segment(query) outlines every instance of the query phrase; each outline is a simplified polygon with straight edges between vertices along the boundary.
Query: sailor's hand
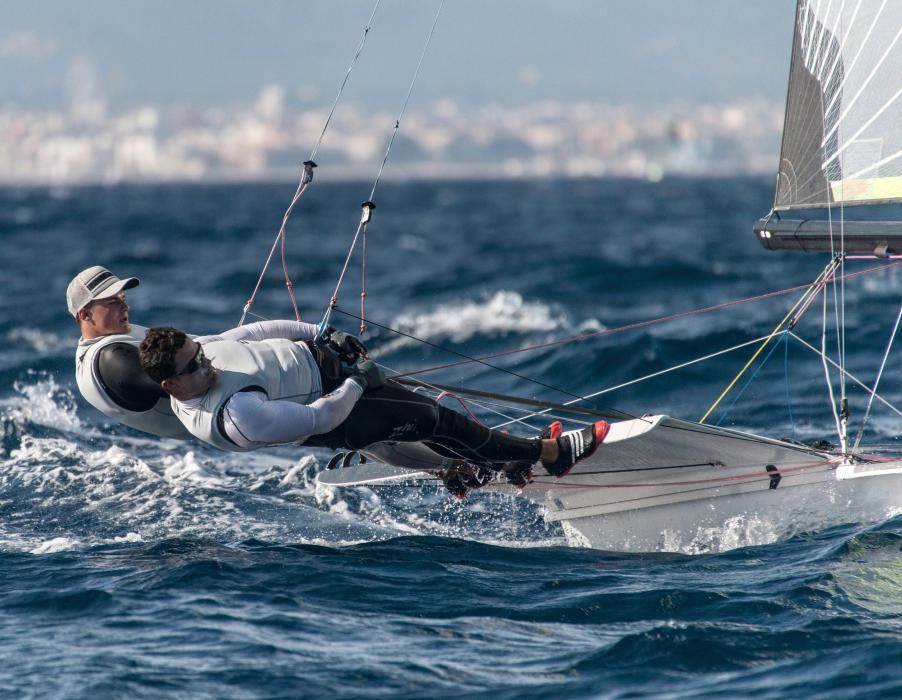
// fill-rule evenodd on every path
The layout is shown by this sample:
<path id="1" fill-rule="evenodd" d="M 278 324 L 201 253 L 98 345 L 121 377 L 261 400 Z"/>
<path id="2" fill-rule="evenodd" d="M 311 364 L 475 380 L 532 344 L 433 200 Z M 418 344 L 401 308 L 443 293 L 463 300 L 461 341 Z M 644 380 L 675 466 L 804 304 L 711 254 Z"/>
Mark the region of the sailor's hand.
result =
<path id="1" fill-rule="evenodd" d="M 367 359 L 358 363 L 355 369 L 355 373 L 350 377 L 362 387 L 364 391 L 377 389 L 385 385 L 385 377 L 381 369 L 371 360 Z"/>
<path id="2" fill-rule="evenodd" d="M 360 342 L 358 338 L 343 331 L 334 330 L 330 333 L 328 343 L 340 356 L 342 360 L 348 364 L 353 364 L 359 359 L 364 359 L 368 358 L 368 353 L 366 347 Z"/>

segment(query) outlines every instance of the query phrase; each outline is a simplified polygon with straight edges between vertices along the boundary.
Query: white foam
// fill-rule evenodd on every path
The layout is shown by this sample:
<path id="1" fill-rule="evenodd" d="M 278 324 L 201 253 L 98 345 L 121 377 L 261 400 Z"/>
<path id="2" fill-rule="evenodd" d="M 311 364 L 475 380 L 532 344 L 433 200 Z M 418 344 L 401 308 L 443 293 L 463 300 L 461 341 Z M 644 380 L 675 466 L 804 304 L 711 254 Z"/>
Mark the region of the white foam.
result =
<path id="1" fill-rule="evenodd" d="M 72 550 L 79 548 L 82 544 L 78 539 L 67 537 L 59 537 L 44 541 L 36 547 L 29 551 L 33 554 L 49 554 Z"/>
<path id="2" fill-rule="evenodd" d="M 223 486 L 223 481 L 210 460 L 199 459 L 194 450 L 190 450 L 183 455 L 165 456 L 161 462 L 164 469 L 164 478 L 171 483 L 177 483 L 187 481 L 216 486 Z"/>
<path id="3" fill-rule="evenodd" d="M 497 291 L 492 296 L 478 300 L 465 300 L 453 303 L 440 305 L 432 310 L 415 314 L 403 314 L 394 320 L 393 326 L 417 338 L 433 340 L 447 339 L 455 343 L 464 342 L 475 336 L 495 336 L 512 333 L 552 332 L 570 328 L 566 315 L 546 304 L 539 302 L 526 302 L 519 293 L 512 291 Z M 416 343 L 413 339 L 402 337 L 391 341 L 378 349 L 378 354 L 385 354 L 403 346 Z M 600 325 L 596 320 L 593 327 Z"/>
<path id="4" fill-rule="evenodd" d="M 21 426 L 28 422 L 68 431 L 79 431 L 83 426 L 77 415 L 74 395 L 67 389 L 59 386 L 53 378 L 46 374 L 29 371 L 29 375 L 34 382 L 16 381 L 12 387 L 18 394 L 0 401 L 0 407 L 6 408 L 5 416 Z"/>
<path id="5" fill-rule="evenodd" d="M 70 354 L 75 344 L 73 337 L 65 337 L 58 334 L 34 328 L 26 327 L 22 328 L 15 328 L 6 333 L 6 340 L 11 343 L 27 345 L 33 350 L 41 354 Z"/>

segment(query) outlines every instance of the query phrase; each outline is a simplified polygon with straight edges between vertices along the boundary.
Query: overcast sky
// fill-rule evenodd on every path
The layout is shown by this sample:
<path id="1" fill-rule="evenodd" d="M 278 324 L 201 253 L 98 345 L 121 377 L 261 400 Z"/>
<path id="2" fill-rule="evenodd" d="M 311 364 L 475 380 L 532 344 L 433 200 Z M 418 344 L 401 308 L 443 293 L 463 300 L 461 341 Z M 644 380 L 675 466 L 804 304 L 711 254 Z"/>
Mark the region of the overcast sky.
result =
<path id="1" fill-rule="evenodd" d="M 783 100 L 795 3 L 783 0 L 447 0 L 413 98 L 413 106 L 448 97 L 464 104 L 518 104 L 543 99 L 652 104 L 680 99 L 718 102 L 754 97 Z M 289 100 L 312 106 L 332 100 L 376 0 L 0 0 L 0 105 L 58 106 L 73 92 L 92 82 L 113 108 L 141 104 L 221 104 L 252 99 L 267 83 L 285 86 Z M 399 107 L 440 0 L 382 0 L 364 51 L 346 92 L 348 101 L 375 108 Z"/>

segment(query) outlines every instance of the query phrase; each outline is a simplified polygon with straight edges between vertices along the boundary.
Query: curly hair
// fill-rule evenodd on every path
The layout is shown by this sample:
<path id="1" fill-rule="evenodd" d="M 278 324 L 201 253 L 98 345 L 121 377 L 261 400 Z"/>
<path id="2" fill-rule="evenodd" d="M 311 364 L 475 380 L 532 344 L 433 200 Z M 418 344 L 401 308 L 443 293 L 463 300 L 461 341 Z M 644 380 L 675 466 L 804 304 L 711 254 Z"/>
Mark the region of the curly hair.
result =
<path id="1" fill-rule="evenodd" d="M 176 366 L 175 357 L 177 352 L 185 344 L 187 337 L 185 333 L 173 327 L 155 327 L 148 330 L 139 348 L 139 357 L 142 368 L 155 381 L 159 383 L 176 375 Z"/>

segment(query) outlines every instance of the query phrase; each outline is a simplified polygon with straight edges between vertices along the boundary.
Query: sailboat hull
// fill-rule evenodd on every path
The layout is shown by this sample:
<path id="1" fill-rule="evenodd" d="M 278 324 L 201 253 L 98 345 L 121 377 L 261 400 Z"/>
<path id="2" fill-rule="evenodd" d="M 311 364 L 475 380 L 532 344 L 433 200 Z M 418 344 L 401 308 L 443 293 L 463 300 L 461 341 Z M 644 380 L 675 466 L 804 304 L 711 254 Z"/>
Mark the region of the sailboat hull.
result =
<path id="1" fill-rule="evenodd" d="M 661 414 L 615 423 L 599 449 L 560 480 L 535 467 L 534 481 L 519 493 L 545 506 L 546 520 L 560 522 L 571 544 L 618 551 L 715 551 L 753 544 L 761 544 L 840 523 L 872 521 L 891 515 L 902 506 L 902 461 L 865 461 L 849 465 L 827 452 L 737 431 L 682 421 Z M 422 444 L 384 443 L 366 450 L 370 458 L 382 462 L 324 472 L 318 477 L 319 483 L 345 486 L 383 484 L 414 478 L 432 478 L 431 471 L 448 466 L 443 459 Z M 517 494 L 515 488 L 499 482 L 489 488 Z"/>
<path id="2" fill-rule="evenodd" d="M 879 474 L 873 473 L 864 478 L 837 478 L 837 472 L 796 484 L 788 483 L 775 490 L 764 488 L 752 491 L 721 487 L 706 498 L 671 502 L 664 505 L 642 505 L 615 512 L 581 515 L 571 511 L 548 511 L 547 519 L 560 521 L 571 544 L 609 550 L 641 552 L 666 551 L 697 553 L 728 550 L 736 547 L 772 543 L 800 533 L 818 531 L 834 525 L 853 522 L 875 522 L 899 512 L 902 489 L 902 462 L 894 462 Z M 646 503 L 654 499 L 649 488 Z"/>
<path id="3" fill-rule="evenodd" d="M 902 462 L 866 462 L 850 465 L 827 453 L 742 432 L 689 423 L 661 415 L 615 424 L 607 440 L 592 457 L 562 479 L 540 478 L 526 490 L 529 497 L 544 499 L 547 520 L 561 522 L 571 543 L 623 551 L 714 551 L 775 541 L 797 533 L 848 522 L 872 521 L 892 514 L 902 503 Z"/>

